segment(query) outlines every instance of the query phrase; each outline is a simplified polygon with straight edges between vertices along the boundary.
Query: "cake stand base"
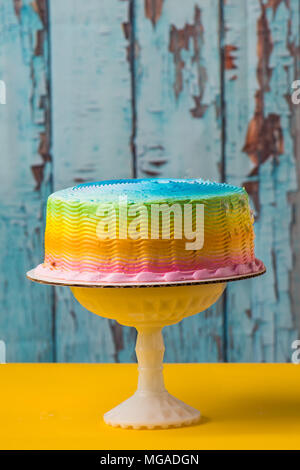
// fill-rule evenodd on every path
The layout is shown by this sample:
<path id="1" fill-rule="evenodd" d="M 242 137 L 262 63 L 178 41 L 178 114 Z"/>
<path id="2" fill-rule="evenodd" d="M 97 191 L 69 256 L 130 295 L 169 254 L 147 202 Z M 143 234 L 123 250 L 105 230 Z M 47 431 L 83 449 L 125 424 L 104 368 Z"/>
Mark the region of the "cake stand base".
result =
<path id="1" fill-rule="evenodd" d="M 132 396 L 108 412 L 104 414 L 104 421 L 108 424 L 114 426 L 119 426 L 123 428 L 129 428 L 138 429 L 142 428 L 153 429 L 157 427 L 161 428 L 178 427 L 195 423 L 200 419 L 200 412 L 170 394 L 166 391 L 156 393 L 154 392 L 146 392 L 138 391 Z"/>

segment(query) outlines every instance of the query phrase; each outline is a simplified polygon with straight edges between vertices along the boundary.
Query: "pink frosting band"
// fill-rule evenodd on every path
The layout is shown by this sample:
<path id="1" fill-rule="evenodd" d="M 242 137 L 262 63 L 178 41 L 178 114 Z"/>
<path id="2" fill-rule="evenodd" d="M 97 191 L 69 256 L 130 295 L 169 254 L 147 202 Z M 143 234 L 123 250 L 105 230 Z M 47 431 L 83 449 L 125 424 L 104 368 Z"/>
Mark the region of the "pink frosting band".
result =
<path id="1" fill-rule="evenodd" d="M 41 263 L 34 271 L 34 275 L 40 278 L 54 282 L 69 282 L 74 283 L 79 282 L 95 284 L 99 283 L 108 284 L 120 284 L 162 282 L 191 281 L 225 278 L 232 278 L 241 276 L 254 274 L 266 270 L 262 261 L 256 259 L 249 263 L 232 265 L 215 269 L 201 269 L 190 271 L 177 271 L 161 273 L 148 272 L 144 271 L 136 274 L 118 273 L 91 272 L 71 271 L 61 270 L 57 268 L 51 268 Z"/>

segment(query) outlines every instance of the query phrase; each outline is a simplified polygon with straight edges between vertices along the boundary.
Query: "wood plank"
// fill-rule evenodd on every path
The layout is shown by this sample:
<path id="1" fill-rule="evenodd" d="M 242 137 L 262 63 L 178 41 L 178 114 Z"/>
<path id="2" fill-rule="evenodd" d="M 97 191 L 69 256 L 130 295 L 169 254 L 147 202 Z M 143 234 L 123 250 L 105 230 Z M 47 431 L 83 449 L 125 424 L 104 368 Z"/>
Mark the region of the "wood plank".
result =
<path id="1" fill-rule="evenodd" d="M 54 171 L 54 182 L 56 190 L 73 185 L 79 182 L 132 177 L 132 161 L 130 144 L 132 128 L 132 121 L 130 66 L 128 62 L 130 33 L 129 22 L 129 1 L 119 0 L 112 2 L 108 0 L 90 0 L 86 2 L 79 0 L 52 0 L 50 6 L 52 74 L 52 112 Z M 127 338 L 131 333 L 114 322 L 97 317 L 80 307 L 67 288 L 56 288 L 56 361 L 76 362 L 117 361 L 122 357 L 130 357 L 134 348 L 133 341 L 127 346 Z"/>
<path id="2" fill-rule="evenodd" d="M 293 266 L 290 275 L 290 296 L 292 317 L 298 332 L 298 340 L 300 337 L 300 317 L 299 313 L 300 297 L 300 131 L 300 105 L 294 105 L 290 99 L 289 101 L 291 116 L 290 124 L 291 126 L 291 134 L 293 141 L 293 150 L 296 166 L 297 190 L 289 194 L 289 198 L 292 210 L 291 233 L 291 246 Z M 294 61 L 294 65 L 292 72 L 291 81 L 299 80 L 300 74 L 300 16 L 299 12 L 300 6 L 300 0 L 298 6 L 296 1 L 292 5 L 292 14 L 295 15 L 293 22 L 291 22 L 291 37 L 294 39 L 290 41 L 289 50 Z"/>
<path id="3" fill-rule="evenodd" d="M 52 290 L 44 288 L 28 281 L 25 277 L 26 272 L 41 261 L 43 249 L 43 234 L 45 201 L 51 190 L 51 159 L 49 151 L 48 37 L 46 8 L 44 0 L 33 0 L 14 1 L 0 0 L 0 78 L 5 81 L 7 96 L 5 105 L 0 105 L 1 174 L 0 199 L 0 339 L 6 342 L 6 362 L 28 362 L 49 361 L 53 360 L 52 343 Z"/>
<path id="4" fill-rule="evenodd" d="M 291 341 L 296 338 L 296 312 L 291 309 L 291 274 L 293 270 L 293 249 L 291 243 L 291 227 L 295 225 L 291 197 L 295 199 L 297 189 L 296 168 L 296 147 L 291 125 L 292 112 L 290 103 L 291 85 L 296 73 L 296 56 L 299 51 L 299 0 L 285 0 L 240 2 L 228 0 L 224 4 L 225 30 L 225 53 L 226 151 L 226 178 L 228 182 L 245 186 L 251 197 L 256 220 L 256 255 L 265 262 L 268 272 L 262 278 L 231 284 L 227 293 L 228 358 L 232 361 L 291 361 Z"/>
<path id="5" fill-rule="evenodd" d="M 219 17 L 218 1 L 194 0 L 146 0 L 143 2 L 135 0 L 135 97 L 137 117 L 136 128 L 136 165 L 138 177 L 199 177 L 221 180 L 221 121 L 220 98 Z M 222 299 L 218 305 L 205 313 L 185 320 L 177 325 L 165 329 L 166 354 L 165 359 L 169 361 L 217 361 L 223 359 L 222 327 Z"/>

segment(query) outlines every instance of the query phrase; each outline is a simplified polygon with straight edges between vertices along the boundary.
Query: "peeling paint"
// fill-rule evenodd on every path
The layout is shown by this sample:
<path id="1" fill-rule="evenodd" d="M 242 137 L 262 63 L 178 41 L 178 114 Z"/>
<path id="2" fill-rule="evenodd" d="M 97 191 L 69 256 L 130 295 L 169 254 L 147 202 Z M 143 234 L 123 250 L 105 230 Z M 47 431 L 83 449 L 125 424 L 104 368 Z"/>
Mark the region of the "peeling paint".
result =
<path id="1" fill-rule="evenodd" d="M 14 7 L 15 13 L 18 18 L 19 20 L 20 18 L 20 13 L 22 6 L 22 0 L 13 0 Z"/>
<path id="2" fill-rule="evenodd" d="M 39 133 L 39 144 L 37 152 L 41 158 L 41 162 L 35 163 L 31 166 L 31 171 L 36 183 L 35 190 L 40 190 L 44 179 L 46 164 L 51 161 L 50 150 L 50 126 L 49 103 L 47 98 L 48 88 L 47 82 L 39 89 L 35 86 L 39 79 L 37 75 L 39 68 L 36 64 L 36 60 L 46 61 L 44 65 L 47 69 L 47 56 L 44 47 L 47 40 L 47 27 L 48 23 L 47 18 L 47 4 L 46 0 L 34 0 L 30 5 L 35 14 L 39 17 L 41 27 L 35 29 L 34 35 L 36 39 L 31 59 L 31 63 L 30 67 L 31 71 L 32 89 L 31 104 L 33 116 L 37 113 L 39 114 L 39 125 L 43 124 L 45 130 Z M 21 16 L 23 1 L 14 1 L 15 12 L 21 22 Z M 29 15 L 29 10 L 24 9 L 24 16 Z M 25 43 L 22 48 L 26 48 Z M 23 37 L 21 37 L 23 42 Z"/>
<path id="3" fill-rule="evenodd" d="M 32 173 L 36 182 L 36 186 L 35 189 L 38 190 L 40 189 L 44 178 L 44 164 L 36 164 L 31 166 Z"/>
<path id="4" fill-rule="evenodd" d="M 131 25 L 129 21 L 122 23 L 122 27 L 125 39 L 128 40 L 130 39 L 131 31 Z"/>
<path id="5" fill-rule="evenodd" d="M 264 102 L 264 94 L 271 90 L 269 85 L 272 73 L 272 69 L 270 66 L 270 58 L 273 48 L 273 43 L 270 29 L 267 17 L 267 6 L 260 0 L 261 14 L 257 23 L 257 54 L 258 58 L 257 77 L 259 88 L 256 93 L 255 98 L 256 103 L 254 116 L 249 123 L 244 146 L 242 150 L 246 153 L 253 163 L 254 167 L 249 175 L 250 177 L 258 173 L 258 167 L 271 157 L 278 161 L 278 157 L 284 153 L 284 142 L 280 116 L 272 112 L 265 117 Z M 258 182 L 245 181 L 243 184 L 247 189 L 253 199 L 258 218 L 260 207 Z"/>
<path id="6" fill-rule="evenodd" d="M 278 160 L 278 156 L 284 153 L 284 149 L 283 134 L 280 121 L 280 116 L 272 113 L 264 117 L 263 113 L 263 109 L 260 109 L 263 98 L 262 96 L 259 101 L 255 114 L 249 125 L 245 143 L 243 150 L 249 157 L 255 166 L 250 175 L 257 174 L 257 168 L 268 159 L 271 158 Z M 256 95 L 261 95 L 259 91 Z"/>
<path id="7" fill-rule="evenodd" d="M 44 39 L 44 30 L 38 30 L 36 34 L 36 43 L 34 53 L 35 56 L 43 56 L 44 50 L 43 51 Z"/>
<path id="8" fill-rule="evenodd" d="M 151 20 L 153 27 L 155 27 L 162 13 L 163 7 L 163 0 L 144 0 L 144 3 L 145 17 Z"/>
<path id="9" fill-rule="evenodd" d="M 39 111 L 43 111 L 43 122 L 45 130 L 39 133 L 39 139 L 38 154 L 41 158 L 41 163 L 32 165 L 31 168 L 32 173 L 36 182 L 36 190 L 40 190 L 45 174 L 45 166 L 51 161 L 50 148 L 50 115 L 49 104 L 45 97 L 45 93 L 48 93 L 48 85 L 46 82 L 45 91 L 38 96 L 37 95 Z M 44 48 L 45 41 L 48 34 L 48 22 L 47 18 L 48 14 L 47 9 L 47 4 L 46 0 L 35 0 L 31 5 L 36 14 L 38 15 L 41 21 L 42 29 L 37 30 L 36 35 L 36 41 L 33 60 L 39 57 L 43 57 L 45 53 Z M 34 71 L 34 65 L 32 68 L 32 75 L 33 83 L 35 82 Z M 33 100 L 32 105 L 35 104 Z"/>
<path id="10" fill-rule="evenodd" d="M 143 173 L 144 173 L 150 177 L 156 177 L 160 176 L 161 173 L 159 171 L 148 169 L 142 169 Z"/>
<path id="11" fill-rule="evenodd" d="M 289 0 L 268 0 L 268 3 L 266 5 L 267 8 L 272 8 L 274 16 L 275 16 L 277 10 L 280 4 L 283 2 L 286 4 L 287 8 L 289 8 Z"/>
<path id="12" fill-rule="evenodd" d="M 252 310 L 249 308 L 245 310 L 245 312 L 248 318 L 251 319 L 252 317 Z"/>
<path id="13" fill-rule="evenodd" d="M 40 135 L 40 142 L 38 152 L 39 154 L 42 158 L 44 162 L 48 162 L 51 161 L 50 148 L 49 133 L 45 132 L 41 132 Z"/>
<path id="14" fill-rule="evenodd" d="M 33 10 L 37 13 L 39 17 L 42 22 L 43 26 L 46 27 L 48 22 L 47 5 L 47 0 L 35 0 L 31 3 Z"/>
<path id="15" fill-rule="evenodd" d="M 191 114 L 194 118 L 202 118 L 207 110 L 207 105 L 203 105 L 202 101 L 205 89 L 205 85 L 207 80 L 207 75 L 205 67 L 201 64 L 201 51 L 204 41 L 204 30 L 201 18 L 201 11 L 199 7 L 195 5 L 194 12 L 194 24 L 186 24 L 182 29 L 178 29 L 175 25 L 171 25 L 169 43 L 169 51 L 172 53 L 176 71 L 176 75 L 174 85 L 173 85 L 176 98 L 178 98 L 183 88 L 183 68 L 185 67 L 185 63 L 182 57 L 182 49 L 189 50 L 190 42 L 192 42 L 194 54 L 192 60 L 192 62 L 197 64 L 197 77 L 199 94 L 193 97 L 195 106 L 190 110 Z"/>
<path id="16" fill-rule="evenodd" d="M 202 118 L 204 115 L 208 107 L 208 105 L 203 105 L 202 103 L 203 91 L 200 96 L 193 96 L 194 101 L 195 103 L 195 107 L 190 110 L 191 113 L 194 118 Z"/>
<path id="17" fill-rule="evenodd" d="M 235 57 L 233 53 L 237 51 L 238 49 L 236 46 L 232 45 L 225 45 L 224 52 L 225 50 L 225 69 L 228 70 L 235 69 L 237 68 L 235 62 Z"/>
<path id="18" fill-rule="evenodd" d="M 159 167 L 162 166 L 167 163 L 167 160 L 152 160 L 150 163 L 155 166 Z"/>
<path id="19" fill-rule="evenodd" d="M 44 179 L 44 169 L 46 164 L 51 161 L 50 148 L 49 136 L 47 132 L 44 132 L 40 133 L 40 142 L 38 150 L 38 152 L 42 159 L 42 163 L 32 165 L 31 168 L 32 173 L 36 182 L 36 185 L 35 190 L 40 190 L 42 183 Z"/>
<path id="20" fill-rule="evenodd" d="M 131 63 L 131 49 L 130 45 L 132 29 L 131 31 L 131 25 L 129 21 L 122 23 L 122 28 L 125 39 L 128 41 L 128 45 L 126 47 L 126 59 L 128 63 Z"/>

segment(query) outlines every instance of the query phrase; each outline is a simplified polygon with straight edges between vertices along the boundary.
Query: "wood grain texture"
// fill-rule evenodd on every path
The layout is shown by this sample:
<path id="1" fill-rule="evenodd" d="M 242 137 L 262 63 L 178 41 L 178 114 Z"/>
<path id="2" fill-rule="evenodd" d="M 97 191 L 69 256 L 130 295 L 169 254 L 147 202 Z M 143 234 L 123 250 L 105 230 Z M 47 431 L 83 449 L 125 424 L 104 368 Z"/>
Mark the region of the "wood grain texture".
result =
<path id="1" fill-rule="evenodd" d="M 51 191 L 51 158 L 49 152 L 49 104 L 48 81 L 48 44 L 47 23 L 44 13 L 45 2 L 24 0 L 21 2 L 0 0 L 0 78 L 5 81 L 7 94 L 6 105 L 1 105 L 0 112 L 1 170 L 0 175 L 0 338 L 6 342 L 6 358 L 8 362 L 19 361 L 26 362 L 53 361 L 52 326 L 52 300 L 51 289 L 45 289 L 28 281 L 25 276 L 26 271 L 39 262 L 42 255 L 45 201 L 47 196 Z"/>
<path id="2" fill-rule="evenodd" d="M 130 34 L 128 1 L 92 0 L 85 2 L 78 0 L 52 0 L 50 11 L 51 30 L 52 84 L 52 122 L 55 190 L 70 186 L 79 182 L 118 178 L 132 177 L 132 160 L 130 142 L 132 129 L 131 88 L 129 56 Z M 128 358 L 135 347 L 131 340 L 127 351 L 127 337 L 130 332 L 111 321 L 97 317 L 80 307 L 67 288 L 56 288 L 56 360 L 69 362 L 120 361 L 119 355 Z"/>
<path id="3" fill-rule="evenodd" d="M 221 154 L 221 141 L 220 98 L 219 18 L 218 1 L 194 0 L 166 0 L 162 1 L 135 1 L 135 92 L 136 114 L 136 165 L 138 177 L 200 177 L 220 180 Z M 166 345 L 165 361 L 217 361 L 223 359 L 222 326 L 222 300 L 218 305 L 205 313 L 185 320 L 179 324 L 165 329 L 164 334 Z"/>
<path id="4" fill-rule="evenodd" d="M 292 308 L 291 291 L 299 290 L 299 272 L 295 275 L 295 262 L 293 256 L 291 239 L 297 245 L 295 234 L 299 232 L 299 214 L 293 219 L 298 187 L 296 171 L 299 159 L 295 135 L 291 125 L 293 114 L 290 99 L 292 82 L 298 69 L 299 51 L 299 0 L 284 1 L 258 0 L 238 2 L 234 0 L 227 0 L 224 4 L 225 32 L 225 67 L 226 137 L 225 153 L 226 157 L 226 178 L 228 182 L 245 186 L 251 197 L 256 220 L 256 255 L 265 262 L 268 272 L 262 278 L 230 285 L 228 291 L 226 313 L 228 333 L 228 360 L 233 361 L 289 361 L 291 357 L 291 341 L 297 337 L 296 304 Z M 291 238 L 291 229 L 295 230 Z"/>

